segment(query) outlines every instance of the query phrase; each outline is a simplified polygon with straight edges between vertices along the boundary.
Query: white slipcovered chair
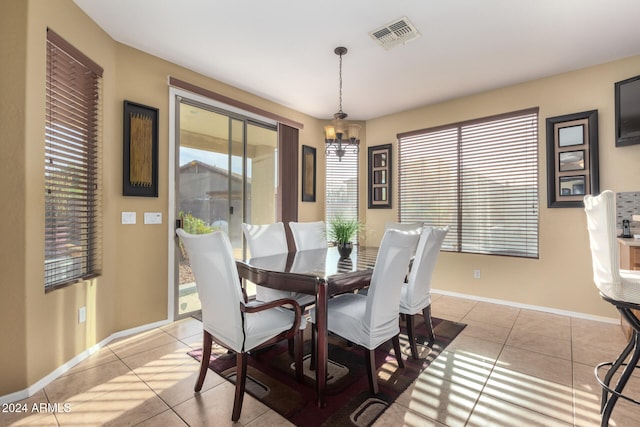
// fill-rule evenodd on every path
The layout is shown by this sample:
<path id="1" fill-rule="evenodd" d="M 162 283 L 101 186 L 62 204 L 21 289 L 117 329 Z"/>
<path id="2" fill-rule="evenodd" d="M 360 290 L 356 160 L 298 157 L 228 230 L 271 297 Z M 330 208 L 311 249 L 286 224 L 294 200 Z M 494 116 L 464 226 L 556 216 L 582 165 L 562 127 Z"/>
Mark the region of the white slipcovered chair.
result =
<path id="1" fill-rule="evenodd" d="M 413 232 L 417 232 L 419 235 L 424 225 L 424 222 L 411 222 L 403 223 L 387 221 L 385 224 L 385 231 L 390 229 L 402 231 Z"/>
<path id="2" fill-rule="evenodd" d="M 237 421 L 240 416 L 245 388 L 247 368 L 247 352 L 271 345 L 281 340 L 295 339 L 297 344 L 302 342 L 302 333 L 306 320 L 302 317 L 299 305 L 293 299 L 283 299 L 263 304 L 248 305 L 243 294 L 230 242 L 226 234 L 221 231 L 208 234 L 192 235 L 179 228 L 177 233 L 188 255 L 202 307 L 203 339 L 203 352 L 199 376 L 195 386 L 196 393 L 201 390 L 208 369 L 213 341 L 225 348 L 236 353 L 236 381 L 232 420 Z M 295 358 L 296 378 L 302 382 L 302 353 L 296 350 Z M 281 308 L 285 305 L 292 306 L 294 310 Z M 302 348 L 296 344 L 296 349 Z"/>
<path id="3" fill-rule="evenodd" d="M 606 301 L 614 305 L 621 315 L 631 325 L 631 335 L 627 345 L 615 361 L 600 363 L 595 369 L 596 377 L 602 388 L 601 411 L 602 415 L 601 426 L 607 426 L 614 407 L 620 397 L 640 405 L 640 403 L 622 394 L 623 390 L 637 365 L 640 358 L 640 321 L 632 310 L 640 310 L 640 271 L 620 270 L 619 265 L 619 250 L 616 233 L 614 193 L 608 189 L 597 196 L 585 195 L 584 202 L 592 257 L 593 279 L 600 292 L 601 297 Z M 621 366 L 625 366 L 614 388 L 609 387 L 611 380 Z M 604 367 L 610 367 L 604 378 L 600 379 L 599 370 Z"/>
<path id="4" fill-rule="evenodd" d="M 387 230 L 383 236 L 367 295 L 348 293 L 335 296 L 328 301 L 328 331 L 337 335 L 365 349 L 365 356 L 370 389 L 373 394 L 378 394 L 378 387 L 375 360 L 375 349 L 388 340 L 392 340 L 397 361 L 400 368 L 404 368 L 399 341 L 399 303 L 401 287 L 412 253 L 412 249 L 418 240 L 418 235 L 396 230 Z M 315 323 L 315 310 L 311 309 L 311 320 Z M 315 342 L 316 327 L 314 323 L 313 333 Z"/>
<path id="5" fill-rule="evenodd" d="M 318 249 L 327 248 L 327 244 L 325 224 L 323 221 L 317 221 L 313 222 L 289 222 L 289 226 L 291 230 L 296 247 L 298 251 L 314 249 Z"/>
<path id="6" fill-rule="evenodd" d="M 289 252 L 284 225 L 281 221 L 273 224 L 258 225 L 243 223 L 242 228 L 249 250 L 251 257 L 263 257 L 280 254 L 286 254 Z M 283 298 L 293 298 L 302 307 L 315 303 L 315 296 L 267 288 L 262 286 L 256 285 L 256 300 L 265 302 Z"/>
<path id="7" fill-rule="evenodd" d="M 430 342 L 435 340 L 431 318 L 431 279 L 442 244 L 449 230 L 448 226 L 442 228 L 426 226 L 421 233 L 416 252 L 407 280 L 402 286 L 400 298 L 400 313 L 404 315 L 406 319 L 407 333 L 413 358 L 418 359 L 414 330 L 414 316 L 422 311 Z"/>
<path id="8" fill-rule="evenodd" d="M 423 232 L 424 222 L 408 222 L 402 223 L 387 221 L 385 224 L 385 231 L 390 230 L 396 230 L 403 231 L 419 235 Z M 416 247 L 413 248 L 414 255 L 416 250 L 417 245 L 416 241 Z"/>

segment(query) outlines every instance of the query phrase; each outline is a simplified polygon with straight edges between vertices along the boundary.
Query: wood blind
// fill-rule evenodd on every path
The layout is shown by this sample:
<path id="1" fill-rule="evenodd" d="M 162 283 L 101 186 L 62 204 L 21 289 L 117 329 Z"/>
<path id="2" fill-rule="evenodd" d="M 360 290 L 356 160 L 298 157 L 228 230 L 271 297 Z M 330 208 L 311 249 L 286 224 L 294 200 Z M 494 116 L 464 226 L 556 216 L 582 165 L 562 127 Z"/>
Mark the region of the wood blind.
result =
<path id="1" fill-rule="evenodd" d="M 52 31 L 47 31 L 47 52 L 45 146 L 45 289 L 50 290 L 83 279 L 96 276 L 100 271 L 100 202 L 98 141 L 100 137 L 100 110 L 99 105 L 102 71 L 100 67 Z"/>
<path id="2" fill-rule="evenodd" d="M 451 226 L 443 246 L 443 250 L 462 252 L 538 258 L 538 108 L 447 126 L 399 134 L 399 222 L 423 221 L 428 225 Z"/>
<path id="3" fill-rule="evenodd" d="M 325 213 L 327 222 L 339 215 L 346 219 L 358 219 L 358 190 L 359 186 L 358 173 L 358 153 L 354 153 L 352 149 L 347 151 L 340 161 L 338 156 L 333 153 L 326 154 L 326 192 Z M 354 242 L 357 243 L 357 236 Z"/>

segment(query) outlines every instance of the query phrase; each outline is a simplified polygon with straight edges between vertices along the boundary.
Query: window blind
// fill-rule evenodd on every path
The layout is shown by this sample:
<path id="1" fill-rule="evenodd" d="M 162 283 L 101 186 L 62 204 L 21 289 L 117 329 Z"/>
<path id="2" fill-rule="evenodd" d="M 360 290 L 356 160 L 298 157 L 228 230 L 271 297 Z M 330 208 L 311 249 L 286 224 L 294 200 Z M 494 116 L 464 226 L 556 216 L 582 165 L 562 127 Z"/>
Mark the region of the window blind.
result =
<path id="1" fill-rule="evenodd" d="M 327 222 L 336 216 L 340 216 L 346 219 L 358 219 L 358 153 L 354 153 L 351 149 L 347 151 L 340 161 L 337 155 L 331 154 L 327 154 L 326 159 L 326 194 L 325 211 Z M 354 243 L 357 243 L 357 235 L 355 240 Z"/>
<path id="2" fill-rule="evenodd" d="M 51 290 L 60 286 L 98 275 L 100 270 L 100 201 L 99 172 L 100 168 L 98 144 L 100 136 L 100 113 L 99 104 L 102 69 L 92 61 L 52 31 L 47 31 L 47 53 L 45 143 L 45 290 Z"/>
<path id="3" fill-rule="evenodd" d="M 451 226 L 442 249 L 451 251 L 538 258 L 538 109 L 533 109 L 447 126 L 399 134 L 399 222 L 423 221 L 428 225 Z"/>

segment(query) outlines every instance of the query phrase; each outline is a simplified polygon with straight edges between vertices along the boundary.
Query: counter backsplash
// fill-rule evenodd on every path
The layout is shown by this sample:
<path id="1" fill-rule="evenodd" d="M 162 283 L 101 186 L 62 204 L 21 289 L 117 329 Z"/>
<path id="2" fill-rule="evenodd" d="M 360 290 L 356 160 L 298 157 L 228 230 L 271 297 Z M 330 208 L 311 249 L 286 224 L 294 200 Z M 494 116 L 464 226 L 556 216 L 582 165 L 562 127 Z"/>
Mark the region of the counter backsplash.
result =
<path id="1" fill-rule="evenodd" d="M 616 193 L 616 227 L 621 235 L 622 225 L 622 220 L 627 218 L 630 222 L 630 226 L 632 234 L 640 234 L 640 221 L 633 221 L 632 216 L 635 215 L 640 215 L 640 191 L 634 192 L 620 192 Z"/>

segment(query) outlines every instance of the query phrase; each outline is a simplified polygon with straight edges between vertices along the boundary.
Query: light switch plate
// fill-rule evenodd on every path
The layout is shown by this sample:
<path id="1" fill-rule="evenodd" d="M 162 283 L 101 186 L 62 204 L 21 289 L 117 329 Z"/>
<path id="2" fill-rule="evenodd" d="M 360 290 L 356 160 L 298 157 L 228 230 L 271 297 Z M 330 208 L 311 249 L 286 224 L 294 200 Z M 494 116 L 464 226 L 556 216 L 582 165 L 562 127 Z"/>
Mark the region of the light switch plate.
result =
<path id="1" fill-rule="evenodd" d="M 121 223 L 124 224 L 136 224 L 136 212 L 122 212 L 121 215 Z"/>
<path id="2" fill-rule="evenodd" d="M 162 213 L 158 212 L 145 212 L 144 215 L 144 224 L 162 224 Z"/>

